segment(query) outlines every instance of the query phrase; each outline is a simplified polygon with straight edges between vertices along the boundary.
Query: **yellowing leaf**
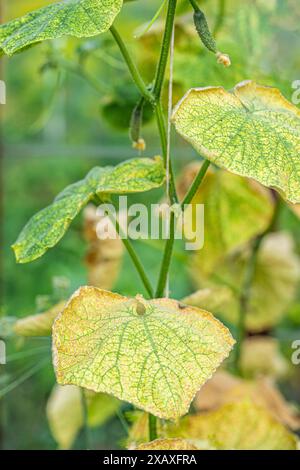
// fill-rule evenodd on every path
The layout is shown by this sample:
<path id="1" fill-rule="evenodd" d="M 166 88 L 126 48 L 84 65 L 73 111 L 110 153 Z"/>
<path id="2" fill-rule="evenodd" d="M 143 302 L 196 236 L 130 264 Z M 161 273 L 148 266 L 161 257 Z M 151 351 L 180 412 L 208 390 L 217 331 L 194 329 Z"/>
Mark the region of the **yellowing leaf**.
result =
<path id="1" fill-rule="evenodd" d="M 69 449 L 72 445 L 77 435 L 83 424 L 84 417 L 83 413 L 81 393 L 80 388 L 71 385 L 65 386 L 56 385 L 53 389 L 47 404 L 46 411 L 50 430 L 60 449 Z"/>
<path id="2" fill-rule="evenodd" d="M 183 439 L 170 438 L 168 439 L 157 439 L 153 441 L 143 444 L 142 444 L 135 449 L 136 450 L 198 450 L 198 448 L 194 445 L 188 441 Z"/>
<path id="3" fill-rule="evenodd" d="M 296 450 L 297 444 L 295 436 L 286 429 L 282 424 L 275 420 L 271 414 L 263 407 L 259 406 L 248 400 L 225 405 L 215 411 L 187 417 L 183 419 L 178 428 L 174 427 L 169 432 L 170 435 L 179 436 L 185 439 L 192 439 L 194 443 L 198 440 L 209 440 L 217 449 L 230 450 Z"/>
<path id="4" fill-rule="evenodd" d="M 186 413 L 196 392 L 211 375 L 229 353 L 234 343 L 229 331 L 209 313 L 196 308 L 179 305 L 177 301 L 166 299 L 157 299 L 146 301 L 139 296 L 134 299 L 128 298 L 92 287 L 82 287 L 72 297 L 60 316 L 56 320 L 53 329 L 53 358 L 58 384 L 74 384 L 99 392 L 106 392 L 162 418 L 174 419 Z"/>
<path id="5" fill-rule="evenodd" d="M 269 329 L 279 323 L 296 295 L 296 291 L 300 276 L 300 261 L 294 250 L 294 243 L 289 234 L 282 232 L 272 233 L 265 237 L 260 247 L 257 258 L 253 282 L 252 281 L 250 299 L 246 316 L 246 326 L 249 331 L 257 332 Z M 228 296 L 228 301 L 217 311 L 220 316 L 233 324 L 237 324 L 239 313 L 239 297 L 245 273 L 246 266 L 251 252 L 247 249 L 232 253 L 214 267 L 214 271 L 205 278 L 201 261 L 197 254 L 193 258 L 194 263 L 191 267 L 193 278 L 202 287 L 226 286 L 232 290 L 232 302 Z"/>
<path id="6" fill-rule="evenodd" d="M 191 204 L 204 204 L 204 247 L 196 253 L 196 259 L 204 273 L 214 271 L 216 262 L 223 258 L 234 249 L 246 243 L 256 235 L 263 232 L 269 225 L 274 211 L 274 205 L 270 196 L 270 192 L 252 180 L 247 179 L 237 176 L 225 171 L 210 171 L 206 175 L 204 180 L 193 199 Z M 186 169 L 179 181 L 179 187 L 183 189 L 185 178 L 189 179 L 193 168 L 196 174 L 200 167 L 194 164 Z"/>
<path id="7" fill-rule="evenodd" d="M 14 331 L 17 335 L 24 336 L 50 336 L 52 331 L 52 326 L 55 319 L 63 309 L 66 303 L 65 301 L 62 301 L 57 304 L 47 311 L 39 314 L 33 315 L 17 320 L 14 326 Z"/>
<path id="8" fill-rule="evenodd" d="M 210 410 L 215 409 L 227 403 L 232 403 L 245 400 L 247 399 L 258 405 L 264 406 L 276 419 L 292 429 L 300 429 L 300 415 L 295 411 L 291 405 L 287 403 L 282 395 L 275 385 L 273 381 L 268 378 L 262 377 L 254 381 L 245 380 L 234 376 L 224 371 L 217 371 L 214 375 L 202 388 L 195 397 L 194 404 L 195 408 L 199 410 Z"/>
<path id="9" fill-rule="evenodd" d="M 252 81 L 246 81 L 237 85 L 232 92 L 227 92 L 221 87 L 209 87 L 190 90 L 178 104 L 173 115 L 173 121 L 178 132 L 198 150 L 200 154 L 219 166 L 239 175 L 250 177 L 265 185 L 280 190 L 288 200 L 295 203 L 300 201 L 300 110 L 285 99 L 277 89 L 259 85 Z"/>
<path id="10" fill-rule="evenodd" d="M 216 285 L 216 286 L 209 287 L 198 290 L 192 294 L 186 297 L 181 300 L 184 304 L 204 309 L 210 311 L 214 313 L 219 311 L 223 309 L 225 305 L 232 306 L 232 292 L 228 287 L 224 286 L 220 286 Z"/>
<path id="11" fill-rule="evenodd" d="M 86 204 L 97 194 L 101 199 L 108 194 L 116 194 L 142 192 L 159 187 L 164 183 L 165 173 L 161 157 L 157 157 L 153 159 L 141 158 L 126 161 L 114 167 L 94 167 L 84 179 L 67 187 L 56 197 L 51 205 L 42 210 L 32 217 L 22 231 L 13 247 L 18 262 L 23 263 L 32 261 L 40 257 L 50 248 L 56 245 L 63 236 L 72 221 Z"/>
<path id="12" fill-rule="evenodd" d="M 261 376 L 265 376 L 277 378 L 281 378 L 287 375 L 289 370 L 289 366 L 288 362 L 282 354 L 280 350 L 280 345 L 277 339 L 265 336 L 252 336 L 245 339 L 242 345 L 240 367 L 244 377 L 251 378 L 255 378 Z"/>
<path id="13" fill-rule="evenodd" d="M 108 30 L 121 9 L 123 2 L 122 0 L 67 0 L 56 3 L 53 3 L 40 9 L 31 12 L 20 18 L 15 19 L 0 27 L 0 47 L 6 54 L 11 55 L 33 44 L 46 40 L 59 38 L 64 36 L 83 37 L 91 37 Z"/>

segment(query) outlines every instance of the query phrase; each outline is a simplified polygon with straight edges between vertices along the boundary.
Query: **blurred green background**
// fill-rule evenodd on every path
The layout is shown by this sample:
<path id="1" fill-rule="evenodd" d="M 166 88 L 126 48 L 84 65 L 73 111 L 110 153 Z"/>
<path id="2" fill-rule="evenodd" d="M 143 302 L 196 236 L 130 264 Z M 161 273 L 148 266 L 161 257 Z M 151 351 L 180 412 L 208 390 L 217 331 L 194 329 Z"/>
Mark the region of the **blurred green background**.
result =
<path id="1" fill-rule="evenodd" d="M 4 245 L 2 260 L 3 297 L 1 307 L 3 315 L 21 317 L 38 311 L 43 303 L 51 302 L 56 277 L 68 278 L 67 294 L 88 281 L 84 259 L 86 248 L 81 229 L 81 217 L 77 218 L 62 241 L 39 260 L 27 265 L 16 265 L 10 246 L 31 215 L 47 205 L 65 186 L 83 177 L 92 166 L 118 163 L 138 154 L 132 148 L 128 133 L 130 115 L 138 96 L 111 36 L 107 33 L 91 40 L 64 39 L 40 45 L 8 59 L 2 59 L 2 76 L 7 86 L 7 104 L 1 108 L 3 149 L 2 171 L 4 216 L 2 226 Z M 293 96 L 292 82 L 300 78 L 300 13 L 298 0 L 213 0 L 200 2 L 217 37 L 218 49 L 231 55 L 232 65 L 228 70 L 217 64 L 214 56 L 204 49 L 194 31 L 188 1 L 179 0 L 174 71 L 174 103 L 191 87 L 221 85 L 229 89 L 241 80 L 250 79 L 278 87 L 289 100 Z M 50 357 L 50 340 L 8 340 L 8 364 L 0 368 L 1 444 L 3 448 L 31 449 L 55 449 L 56 445 L 49 431 L 45 415 L 45 403 L 54 382 L 54 375 L 50 363 L 40 364 L 44 357 Z M 138 37 L 161 4 L 161 0 L 138 0 L 126 4 L 116 22 L 148 82 L 152 81 L 158 56 L 162 27 L 161 18 L 143 37 Z M 170 280 L 172 297 L 181 298 L 194 290 L 186 269 L 186 254 L 177 242 Z M 93 445 L 98 448 L 116 448 L 126 436 L 121 418 L 114 418 L 108 426 L 93 431 Z M 2 22 L 52 2 L 39 0 L 1 0 Z M 144 290 L 126 254 L 115 290 L 130 295 Z M 157 276 L 163 245 L 159 242 L 152 244 L 140 241 L 135 243 L 154 282 Z M 287 355 L 291 338 L 300 338 L 300 304 L 297 309 L 277 330 Z M 172 155 L 178 171 L 197 154 L 178 137 L 172 134 Z M 155 125 L 150 115 L 142 133 L 147 145 L 146 156 L 152 156 L 161 153 Z M 286 208 L 281 217 L 280 226 L 292 232 L 300 255 L 300 234 L 299 219 Z M 162 190 L 138 196 L 137 200 L 149 204 L 162 198 Z M 74 447 L 81 448 L 83 436 L 79 436 Z M 295 386 L 289 386 L 288 391 L 295 400 Z"/>

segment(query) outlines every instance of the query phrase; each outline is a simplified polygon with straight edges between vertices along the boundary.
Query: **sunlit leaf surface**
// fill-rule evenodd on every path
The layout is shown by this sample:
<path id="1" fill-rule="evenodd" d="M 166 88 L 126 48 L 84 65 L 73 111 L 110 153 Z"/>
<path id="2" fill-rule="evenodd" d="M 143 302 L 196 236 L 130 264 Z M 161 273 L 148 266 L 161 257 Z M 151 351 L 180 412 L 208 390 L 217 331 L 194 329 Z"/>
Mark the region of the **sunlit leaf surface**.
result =
<path id="1" fill-rule="evenodd" d="M 221 87 L 209 87 L 190 90 L 178 104 L 173 115 L 173 121 L 178 132 L 198 150 L 200 154 L 220 166 L 240 175 L 254 178 L 264 185 L 278 189 L 291 202 L 300 202 L 300 110 L 285 99 L 277 89 L 259 85 L 251 81 L 246 81 L 237 85 L 232 92 L 227 92 Z"/>
<path id="2" fill-rule="evenodd" d="M 13 246 L 17 261 L 21 263 L 30 262 L 41 256 L 50 248 L 56 245 L 68 228 L 70 224 L 80 211 L 96 194 L 101 198 L 109 194 L 116 194 L 142 192 L 159 187 L 163 184 L 165 177 L 165 172 L 160 156 L 154 159 L 142 158 L 126 161 L 114 167 L 94 167 L 84 179 L 67 187 L 56 197 L 51 205 L 42 210 L 32 217 L 24 228 Z"/>
<path id="3" fill-rule="evenodd" d="M 115 18 L 121 9 L 123 2 L 122 0 L 65 0 L 60 2 L 51 4 L 47 6 L 31 12 L 20 18 L 15 19 L 0 27 L 0 47 L 6 54 L 11 55 L 33 44 L 46 40 L 58 38 L 65 36 L 82 37 L 90 37 L 107 31 L 112 24 Z"/>
<path id="4" fill-rule="evenodd" d="M 229 353 L 234 342 L 228 330 L 209 313 L 193 307 L 186 307 L 173 300 L 165 299 L 145 300 L 139 297 L 132 299 L 91 287 L 82 287 L 72 297 L 66 307 L 53 326 L 53 358 L 58 384 L 74 384 L 100 392 L 105 392 L 165 419 L 174 419 L 186 413 L 196 392 L 213 373 L 218 366 Z"/>

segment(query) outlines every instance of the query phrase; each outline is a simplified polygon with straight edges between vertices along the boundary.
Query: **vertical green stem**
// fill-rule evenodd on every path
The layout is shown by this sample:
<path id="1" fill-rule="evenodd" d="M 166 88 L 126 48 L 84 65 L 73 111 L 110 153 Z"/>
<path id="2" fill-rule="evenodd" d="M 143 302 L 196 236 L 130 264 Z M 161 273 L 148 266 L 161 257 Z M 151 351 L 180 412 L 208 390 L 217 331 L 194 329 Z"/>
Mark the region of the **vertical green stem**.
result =
<path id="1" fill-rule="evenodd" d="M 86 450 L 90 450 L 91 449 L 91 445 L 90 432 L 88 425 L 88 417 L 87 402 L 85 394 L 84 388 L 80 388 L 81 395 L 81 399 L 83 414 L 83 428 L 85 444 L 85 448 Z"/>
<path id="2" fill-rule="evenodd" d="M 240 362 L 242 345 L 246 335 L 246 315 L 248 310 L 249 302 L 251 298 L 251 290 L 255 274 L 256 263 L 258 254 L 259 248 L 264 237 L 264 235 L 260 235 L 255 239 L 251 248 L 251 252 L 249 260 L 247 265 L 241 290 L 239 301 L 239 316 L 237 330 L 236 343 L 234 361 L 234 369 L 237 374 L 241 375 L 240 366 Z"/>
<path id="3" fill-rule="evenodd" d="M 124 245 L 129 255 L 139 274 L 141 280 L 150 298 L 153 298 L 154 293 L 151 284 L 143 266 L 143 265 L 133 247 L 129 240 L 125 237 L 121 227 L 117 219 L 110 213 L 110 217 L 115 224 L 116 230 L 121 238 Z"/>
<path id="4" fill-rule="evenodd" d="M 155 416 L 151 414 L 148 414 L 148 418 L 149 436 L 149 440 L 152 441 L 156 439 L 157 439 L 157 420 Z"/>
<path id="5" fill-rule="evenodd" d="M 165 74 L 168 58 L 170 46 L 175 15 L 176 10 L 177 0 L 169 0 L 165 27 L 160 56 L 156 73 L 153 89 L 153 93 L 157 102 L 160 98 L 163 84 L 165 76 Z"/>
<path id="6" fill-rule="evenodd" d="M 164 165 L 166 168 L 167 164 L 167 140 L 165 122 L 162 107 L 160 102 L 158 102 L 155 108 L 155 113 L 159 132 L 160 136 Z M 176 191 L 175 181 L 173 168 L 171 162 L 169 162 L 170 187 L 170 200 L 171 204 L 177 203 L 178 199 Z"/>
<path id="7" fill-rule="evenodd" d="M 267 234 L 275 230 L 280 212 L 281 204 L 280 199 L 275 191 L 271 191 L 274 197 L 275 203 L 273 216 L 269 225 L 263 233 L 256 237 L 252 244 L 250 257 L 245 271 L 243 283 L 241 288 L 239 302 L 239 318 L 237 332 L 237 343 L 235 348 L 234 363 L 233 362 L 234 370 L 237 374 L 241 375 L 240 364 L 243 341 L 244 341 L 246 334 L 246 317 L 249 306 L 249 303 L 251 299 L 251 289 L 254 281 L 257 258 L 261 244 Z"/>
<path id="8" fill-rule="evenodd" d="M 160 273 L 155 296 L 158 298 L 163 296 L 164 294 L 166 284 L 173 250 L 176 224 L 175 223 L 175 216 L 173 210 L 170 216 L 170 220 L 169 237 L 166 243 L 163 258 L 161 265 Z M 200 186 L 205 176 L 210 164 L 209 160 L 205 160 L 181 204 L 182 211 L 184 210 L 184 206 L 190 203 L 197 190 Z"/>

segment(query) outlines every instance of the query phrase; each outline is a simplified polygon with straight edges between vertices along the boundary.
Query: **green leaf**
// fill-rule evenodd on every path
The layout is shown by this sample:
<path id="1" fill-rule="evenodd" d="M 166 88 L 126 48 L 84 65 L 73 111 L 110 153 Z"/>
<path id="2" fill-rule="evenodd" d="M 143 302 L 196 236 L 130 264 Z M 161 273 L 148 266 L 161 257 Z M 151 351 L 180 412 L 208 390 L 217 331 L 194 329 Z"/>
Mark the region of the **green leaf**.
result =
<path id="1" fill-rule="evenodd" d="M 146 301 L 139 296 L 134 299 L 128 298 L 92 287 L 82 287 L 72 297 L 60 316 L 56 320 L 53 327 L 53 360 L 58 383 L 78 385 L 99 392 L 105 392 L 165 419 L 175 419 L 186 413 L 195 394 L 229 353 L 234 343 L 229 331 L 209 313 L 193 307 L 185 307 L 176 301 L 168 299 L 158 299 Z"/>
<path id="2" fill-rule="evenodd" d="M 285 99 L 277 89 L 259 85 L 251 81 L 246 81 L 237 85 L 232 92 L 227 92 L 221 87 L 209 87 L 190 90 L 178 104 L 173 114 L 173 121 L 178 132 L 198 150 L 200 154 L 221 167 L 225 168 L 236 174 L 253 178 L 266 186 L 273 187 L 282 192 L 285 198 L 294 203 L 300 202 L 300 110 Z"/>
<path id="3" fill-rule="evenodd" d="M 185 439 L 191 439 L 195 442 L 200 441 L 207 441 L 212 443 L 216 449 L 227 450 L 296 450 L 297 444 L 296 437 L 291 433 L 280 423 L 263 407 L 255 404 L 251 400 L 246 400 L 235 403 L 227 404 L 212 412 L 187 417 L 183 419 L 179 426 L 169 430 L 168 435 L 176 437 L 179 436 Z"/>
<path id="4" fill-rule="evenodd" d="M 40 257 L 50 248 L 56 245 L 63 236 L 72 221 L 80 211 L 96 194 L 101 198 L 108 194 L 115 194 L 142 192 L 159 187 L 164 183 L 165 173 L 161 157 L 157 157 L 154 159 L 142 158 L 129 160 L 114 167 L 94 167 L 84 179 L 65 188 L 55 199 L 52 204 L 32 217 L 24 228 L 13 246 L 17 261 L 23 263 L 32 261 Z"/>
<path id="5" fill-rule="evenodd" d="M 57 304 L 47 311 L 39 314 L 27 316 L 27 317 L 17 320 L 15 324 L 13 329 L 16 334 L 22 336 L 30 337 L 43 336 L 50 336 L 52 332 L 52 326 L 55 319 L 63 309 L 66 303 L 65 301 L 62 301 Z"/>
<path id="6" fill-rule="evenodd" d="M 6 54 L 11 55 L 33 44 L 46 40 L 59 38 L 64 36 L 83 37 L 91 37 L 108 30 L 122 7 L 123 0 L 65 0 L 42 8 L 31 12 L 20 18 L 15 19 L 0 27 L 0 47 Z"/>

